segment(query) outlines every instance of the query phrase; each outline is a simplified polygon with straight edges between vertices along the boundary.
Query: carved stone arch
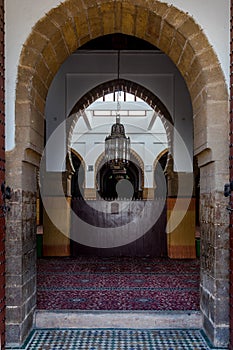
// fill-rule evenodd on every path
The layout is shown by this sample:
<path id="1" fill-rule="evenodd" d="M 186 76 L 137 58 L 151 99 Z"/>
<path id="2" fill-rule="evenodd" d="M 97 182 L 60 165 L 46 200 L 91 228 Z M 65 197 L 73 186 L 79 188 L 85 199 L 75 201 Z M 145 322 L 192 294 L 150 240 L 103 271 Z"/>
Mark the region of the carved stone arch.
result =
<path id="1" fill-rule="evenodd" d="M 137 83 L 124 79 L 117 79 L 115 80 L 111 80 L 99 85 L 90 91 L 86 94 L 76 103 L 71 112 L 71 114 L 79 112 L 82 109 L 87 107 L 97 99 L 102 96 L 117 91 L 121 91 L 129 93 L 134 95 L 140 98 L 146 102 L 149 106 L 157 112 L 162 114 L 167 121 L 173 126 L 173 121 L 171 115 L 166 107 L 158 97 L 146 88 Z"/>
<path id="2" fill-rule="evenodd" d="M 131 159 L 135 165 L 136 165 L 139 170 L 139 178 L 141 185 L 142 189 L 144 186 L 144 163 L 142 159 L 139 155 L 135 150 L 130 149 L 130 153 Z M 94 167 L 95 171 L 94 174 L 96 181 L 96 187 L 98 190 L 98 181 L 97 176 L 101 167 L 104 165 L 105 160 L 105 156 L 104 152 L 102 153 L 101 153 L 97 159 Z M 133 160 L 132 158 L 133 156 Z"/>
<path id="3" fill-rule="evenodd" d="M 71 154 L 72 153 L 79 159 L 81 163 L 84 168 L 85 169 L 86 169 L 86 165 L 85 161 L 81 155 L 79 155 L 81 154 L 74 149 L 72 147 L 70 150 Z"/>
<path id="4" fill-rule="evenodd" d="M 24 105 L 24 109 L 28 109 L 28 121 L 33 117 L 39 120 L 43 117 L 45 101 L 50 84 L 57 71 L 66 58 L 79 47 L 91 39 L 104 35 L 118 32 L 138 37 L 145 40 L 159 48 L 171 58 L 178 68 L 186 81 L 192 100 L 196 132 L 194 136 L 195 150 L 196 155 L 209 146 L 213 149 L 213 158 L 218 158 L 215 151 L 216 145 L 215 141 L 212 137 L 209 130 L 203 130 L 201 120 L 206 119 L 208 114 L 217 109 L 220 115 L 226 115 L 228 98 L 226 84 L 216 55 L 202 30 L 192 17 L 173 6 L 157 1 L 150 1 L 145 4 L 139 0 L 118 2 L 106 1 L 100 4 L 85 2 L 80 3 L 73 0 L 67 0 L 57 7 L 52 9 L 40 20 L 36 24 L 22 49 L 18 71 L 16 106 L 16 127 L 21 125 L 22 101 Z M 16 143 L 23 147 L 28 144 L 38 152 L 43 150 L 43 141 L 39 139 L 36 146 L 31 142 L 32 132 L 24 141 L 16 131 Z M 214 107 L 211 101 L 215 101 Z"/>
<path id="5" fill-rule="evenodd" d="M 154 171 L 159 161 L 165 154 L 169 154 L 169 148 L 166 148 L 160 152 L 155 159 L 153 163 L 153 169 Z"/>
<path id="6" fill-rule="evenodd" d="M 74 187 L 79 188 L 78 193 L 83 196 L 83 190 L 85 187 L 85 178 L 86 166 L 85 161 L 81 155 L 75 150 L 70 148 L 72 166 L 74 170 L 73 171 L 71 183 L 71 193 L 72 197 L 76 197 L 74 195 Z M 79 161 L 77 162 L 75 158 L 77 158 Z M 75 160 L 77 164 L 73 164 L 75 163 Z M 75 157 L 74 159 L 73 154 Z M 78 182 L 78 186 L 77 184 Z"/>
<path id="7" fill-rule="evenodd" d="M 169 148 L 167 148 L 163 150 L 158 154 L 153 163 L 153 172 L 155 175 L 156 168 L 161 158 L 167 154 L 168 155 L 169 153 Z M 156 182 L 155 177 L 154 175 L 154 177 L 154 182 L 153 186 L 155 190 L 157 186 Z M 164 174 L 165 172 L 166 165 L 165 168 L 163 170 Z M 167 158 L 168 161 L 168 156 Z"/>
<path id="8" fill-rule="evenodd" d="M 168 147 L 171 148 L 172 140 L 173 125 L 174 123 L 170 114 L 168 110 L 161 100 L 154 94 L 146 88 L 137 83 L 124 79 L 115 79 L 117 80 L 112 80 L 99 85 L 94 88 L 82 97 L 75 105 L 71 110 L 70 114 L 73 118 L 69 131 L 68 141 L 68 145 L 70 145 L 72 134 L 74 128 L 76 123 L 81 115 L 83 110 L 88 107 L 99 98 L 107 94 L 112 93 L 115 91 L 123 91 L 134 95 L 140 98 L 146 102 L 158 115 L 161 120 L 166 131 L 168 142 Z"/>
<path id="9" fill-rule="evenodd" d="M 57 71 L 70 54 L 93 38 L 113 33 L 122 33 L 146 40 L 167 54 L 175 64 L 184 78 L 192 100 L 194 127 L 194 151 L 197 156 L 200 169 L 201 189 L 202 268 L 201 273 L 201 308 L 204 330 L 214 345 L 218 347 L 227 346 L 228 338 L 228 315 L 218 314 L 218 309 L 227 310 L 228 304 L 228 263 L 229 257 L 227 232 L 228 220 L 225 208 L 227 203 L 222 194 L 222 184 L 228 181 L 228 95 L 226 83 L 217 57 L 205 34 L 193 17 L 173 6 L 154 0 L 90 1 L 67 0 L 52 9 L 36 23 L 23 46 L 19 63 L 16 89 L 15 116 L 16 129 L 14 150 L 6 154 L 8 184 L 17 191 L 11 212 L 17 212 L 17 219 L 20 224 L 16 227 L 14 217 L 10 217 L 7 223 L 8 235 L 14 226 L 19 238 L 24 236 L 24 229 L 29 226 L 22 205 L 31 197 L 31 205 L 27 207 L 34 207 L 36 195 L 36 177 L 35 164 L 25 161 L 25 150 L 30 149 L 37 155 L 35 159 L 39 160 L 44 148 L 44 112 L 46 99 L 50 85 Z M 24 296 L 19 300 L 18 310 L 7 298 L 7 325 L 8 343 L 21 344 L 30 332 L 32 326 L 35 307 L 36 283 L 27 290 L 27 295 L 23 293 L 26 283 L 22 277 L 17 285 L 11 286 L 7 280 L 7 289 Z M 31 247 L 35 247 L 34 241 L 25 243 L 22 238 L 21 244 L 24 255 L 19 262 L 19 276 L 29 276 L 31 281 L 35 281 L 35 254 L 31 254 Z M 6 242 L 8 276 L 14 276 L 16 258 Z M 32 221 L 29 232 L 34 232 L 36 226 Z M 20 315 L 16 325 L 15 318 L 16 312 Z M 14 167 L 18 175 L 10 170 Z M 26 315 L 22 310 L 29 310 Z M 211 299 L 211 303 L 205 302 Z M 30 181 L 26 181 L 27 176 Z"/>

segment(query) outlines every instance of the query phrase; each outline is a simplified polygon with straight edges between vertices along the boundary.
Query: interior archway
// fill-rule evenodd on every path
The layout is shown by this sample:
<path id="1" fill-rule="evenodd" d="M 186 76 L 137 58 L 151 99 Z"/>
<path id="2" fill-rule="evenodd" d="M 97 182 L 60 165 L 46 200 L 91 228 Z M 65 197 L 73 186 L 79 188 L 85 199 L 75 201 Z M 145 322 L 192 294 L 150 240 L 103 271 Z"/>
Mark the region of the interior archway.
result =
<path id="1" fill-rule="evenodd" d="M 27 282 L 33 280 L 32 284 L 21 303 L 17 308 L 21 310 L 22 305 L 28 304 L 29 314 L 23 314 L 15 326 L 15 308 L 8 299 L 7 310 L 8 343 L 21 343 L 30 331 L 33 320 L 36 287 L 35 278 L 35 265 L 36 259 L 35 248 L 35 214 L 30 222 L 23 214 L 25 198 L 29 198 L 33 208 L 36 198 L 36 170 L 39 166 L 40 157 L 44 147 L 43 120 L 45 102 L 50 84 L 57 71 L 66 58 L 79 47 L 93 38 L 112 33 L 122 33 L 142 38 L 159 48 L 169 56 L 177 66 L 185 80 L 191 96 L 194 114 L 194 143 L 200 169 L 202 252 L 201 287 L 201 309 L 204 321 L 203 326 L 211 341 L 217 346 L 228 344 L 228 316 L 220 319 L 217 314 L 217 306 L 226 309 L 228 304 L 228 292 L 223 295 L 220 306 L 218 297 L 222 294 L 222 284 L 227 291 L 228 277 L 228 237 L 222 233 L 227 229 L 226 201 L 222 197 L 222 189 L 220 185 L 228 181 L 228 97 L 225 81 L 217 58 L 204 33 L 192 17 L 174 7 L 157 1 L 142 4 L 140 0 L 119 2 L 106 1 L 98 5 L 85 3 L 81 5 L 72 0 L 68 0 L 52 10 L 36 24 L 23 48 L 18 69 L 18 79 L 16 91 L 16 149 L 7 155 L 7 165 L 8 169 L 14 166 L 21 175 L 16 177 L 8 170 L 7 175 L 8 184 L 20 194 L 12 205 L 12 210 L 20 208 L 20 224 L 17 228 L 24 254 L 21 258 L 28 264 L 21 264 L 19 275 L 28 277 Z M 8 274 L 13 277 L 15 269 L 15 258 L 7 240 L 6 247 L 8 258 Z M 27 225 L 34 234 L 27 246 L 23 238 L 23 230 Z M 17 290 L 23 290 L 23 278 L 14 287 L 9 276 L 6 287 Z M 8 234 L 15 219 L 14 214 L 8 221 Z M 218 243 L 215 247 L 210 237 L 215 237 Z M 224 258 L 219 265 L 219 256 Z M 211 307 L 205 300 L 211 300 Z"/>

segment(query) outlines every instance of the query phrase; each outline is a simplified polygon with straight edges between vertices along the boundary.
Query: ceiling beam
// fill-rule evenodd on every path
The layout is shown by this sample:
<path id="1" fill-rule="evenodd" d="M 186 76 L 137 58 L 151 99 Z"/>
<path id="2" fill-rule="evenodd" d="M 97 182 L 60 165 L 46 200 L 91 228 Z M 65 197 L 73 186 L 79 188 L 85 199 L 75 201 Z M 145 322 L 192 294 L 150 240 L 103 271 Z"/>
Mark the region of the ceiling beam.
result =
<path id="1" fill-rule="evenodd" d="M 149 124 L 147 128 L 147 130 L 151 130 L 154 125 L 155 122 L 158 115 L 158 114 L 155 110 L 154 113 L 153 113 Z"/>
<path id="2" fill-rule="evenodd" d="M 82 111 L 82 115 L 85 123 L 88 129 L 88 130 L 92 130 L 92 128 L 87 115 L 85 111 L 86 110 Z"/>

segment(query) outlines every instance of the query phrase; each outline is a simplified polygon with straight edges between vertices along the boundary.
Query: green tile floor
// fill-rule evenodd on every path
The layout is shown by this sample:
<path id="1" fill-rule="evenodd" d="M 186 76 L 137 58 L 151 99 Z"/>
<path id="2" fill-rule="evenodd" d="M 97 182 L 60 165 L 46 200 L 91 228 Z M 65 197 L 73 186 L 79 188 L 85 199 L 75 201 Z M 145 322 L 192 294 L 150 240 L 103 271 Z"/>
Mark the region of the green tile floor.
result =
<path id="1" fill-rule="evenodd" d="M 212 349 L 208 343 L 202 331 L 197 329 L 183 330 L 178 329 L 160 330 L 150 330 L 116 329 L 35 329 L 32 333 L 25 345 L 19 349 L 32 350 L 105 350 L 163 350 L 161 349 L 172 350 L 188 349 L 192 350 L 207 349 Z M 5 349 L 17 349 L 9 347 Z"/>

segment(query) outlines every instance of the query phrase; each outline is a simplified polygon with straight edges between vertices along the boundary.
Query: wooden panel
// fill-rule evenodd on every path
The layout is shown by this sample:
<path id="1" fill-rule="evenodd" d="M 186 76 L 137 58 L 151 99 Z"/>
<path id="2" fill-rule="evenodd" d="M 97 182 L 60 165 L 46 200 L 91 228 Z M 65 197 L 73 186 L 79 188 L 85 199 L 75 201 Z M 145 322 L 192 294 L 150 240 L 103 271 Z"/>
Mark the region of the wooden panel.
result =
<path id="1" fill-rule="evenodd" d="M 63 222 L 63 228 L 66 235 L 59 231 L 59 229 L 55 226 L 56 220 L 52 222 L 46 212 L 44 210 L 43 221 L 44 230 L 43 239 L 43 256 L 70 256 L 70 241 L 69 237 L 70 225 L 70 213 L 69 206 L 67 206 L 67 211 L 64 211 L 64 208 L 62 204 L 64 200 L 64 198 L 55 197 L 45 198 L 50 204 L 50 209 L 53 213 L 55 218 L 57 217 L 58 222 Z M 67 200 L 70 201 L 69 197 Z"/>
<path id="2" fill-rule="evenodd" d="M 196 258 L 195 239 L 195 200 L 196 199 L 192 198 L 187 209 L 187 198 L 167 198 L 167 208 L 168 228 L 169 232 L 176 219 L 176 214 L 178 216 L 182 214 L 183 218 L 179 225 L 172 230 L 168 235 L 168 256 L 171 258 Z M 173 221 L 169 221 L 172 213 L 175 215 Z M 173 209 L 178 202 L 179 207 L 176 209 Z M 174 210 L 176 210 L 175 214 Z"/>
<path id="3" fill-rule="evenodd" d="M 128 210 L 117 212 L 117 208 L 113 206 L 112 209 L 112 213 L 107 214 L 102 210 L 94 210 L 92 200 L 92 206 L 88 206 L 88 201 L 74 199 L 72 202 L 72 208 L 76 214 L 90 225 L 107 228 L 114 227 L 118 227 L 118 234 L 127 234 L 130 239 L 131 243 L 121 246 L 113 248 L 95 248 L 83 245 L 73 240 L 71 242 L 71 253 L 73 256 L 82 255 L 113 256 L 143 256 L 147 255 L 156 256 L 167 256 L 167 246 L 165 229 L 166 225 L 166 208 L 164 208 L 160 217 L 144 235 L 143 234 L 142 222 L 138 220 L 134 231 L 125 231 L 129 229 L 129 225 L 124 225 L 133 221 L 143 209 L 145 205 L 145 201 L 134 201 L 130 202 Z M 147 203 L 147 212 L 143 214 L 150 218 L 155 216 L 155 212 L 158 207 L 156 202 L 151 201 Z M 76 237 L 78 234 L 77 228 L 71 222 L 71 237 Z M 103 205 L 105 201 L 95 201 L 97 207 Z M 109 246 L 111 241 L 112 237 L 109 237 Z M 137 239 L 133 237 L 138 237 L 142 234 L 140 238 Z"/>

